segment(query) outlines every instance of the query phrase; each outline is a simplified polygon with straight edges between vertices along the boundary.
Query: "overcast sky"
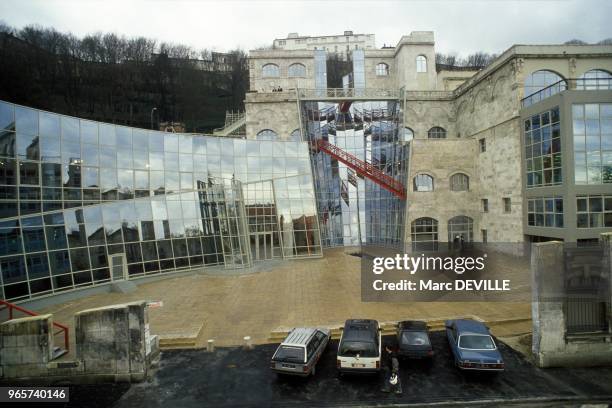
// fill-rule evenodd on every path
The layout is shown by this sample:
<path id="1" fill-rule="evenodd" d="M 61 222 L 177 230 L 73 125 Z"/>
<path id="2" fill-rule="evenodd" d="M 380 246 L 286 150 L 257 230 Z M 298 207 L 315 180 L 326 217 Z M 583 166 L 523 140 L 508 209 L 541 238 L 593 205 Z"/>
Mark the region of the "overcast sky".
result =
<path id="1" fill-rule="evenodd" d="M 53 27 L 60 31 L 69 31 L 79 36 L 98 31 L 115 33 L 128 36 L 144 36 L 166 41 L 222 51 L 237 48 L 247 49 L 270 44 L 274 38 L 283 38 L 290 32 L 297 32 L 301 35 L 330 35 L 352 30 L 356 33 L 375 33 L 377 47 L 396 44 L 401 36 L 416 30 L 434 30 L 438 52 L 454 52 L 463 55 L 476 51 L 501 52 L 514 44 L 559 43 L 575 38 L 590 42 L 612 37 L 612 0 L 426 0 L 368 1 L 346 0 L 339 1 L 257 0 L 244 1 L 182 0 L 177 1 L 155 0 L 0 0 L 0 20 L 18 29 L 30 23 Z"/>

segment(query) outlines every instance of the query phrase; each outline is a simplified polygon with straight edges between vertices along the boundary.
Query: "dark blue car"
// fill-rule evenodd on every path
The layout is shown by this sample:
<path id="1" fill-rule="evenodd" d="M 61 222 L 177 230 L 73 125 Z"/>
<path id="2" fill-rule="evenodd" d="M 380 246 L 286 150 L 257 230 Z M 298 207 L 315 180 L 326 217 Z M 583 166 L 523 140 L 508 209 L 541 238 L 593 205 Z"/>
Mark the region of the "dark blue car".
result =
<path id="1" fill-rule="evenodd" d="M 502 357 L 487 327 L 482 323 L 476 321 L 464 319 L 448 320 L 445 323 L 447 336 L 454 358 L 455 364 L 459 369 L 466 370 L 495 371 L 503 371 L 505 367 Z"/>

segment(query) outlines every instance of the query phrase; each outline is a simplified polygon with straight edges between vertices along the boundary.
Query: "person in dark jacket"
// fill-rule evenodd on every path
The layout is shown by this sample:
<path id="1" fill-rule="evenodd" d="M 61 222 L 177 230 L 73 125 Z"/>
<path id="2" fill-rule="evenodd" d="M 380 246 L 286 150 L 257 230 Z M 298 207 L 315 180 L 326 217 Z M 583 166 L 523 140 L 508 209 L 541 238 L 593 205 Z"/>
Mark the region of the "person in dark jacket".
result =
<path id="1" fill-rule="evenodd" d="M 387 357 L 387 363 L 385 367 L 385 371 L 384 382 L 382 390 L 384 392 L 393 392 L 396 394 L 403 394 L 402 388 L 401 381 L 399 377 L 399 361 L 396 353 L 392 348 L 387 345 L 385 349 Z"/>

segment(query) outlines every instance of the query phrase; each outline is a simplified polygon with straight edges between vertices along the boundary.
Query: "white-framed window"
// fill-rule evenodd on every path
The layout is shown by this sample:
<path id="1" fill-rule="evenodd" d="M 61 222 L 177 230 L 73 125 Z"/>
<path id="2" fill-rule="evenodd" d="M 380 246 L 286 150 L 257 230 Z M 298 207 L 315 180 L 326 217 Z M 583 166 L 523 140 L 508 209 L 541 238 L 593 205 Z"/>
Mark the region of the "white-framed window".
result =
<path id="1" fill-rule="evenodd" d="M 265 77 L 279 77 L 280 75 L 280 71 L 278 65 L 269 63 L 271 64 L 265 64 L 262 68 L 262 76 Z"/>
<path id="2" fill-rule="evenodd" d="M 300 63 L 294 63 L 289 66 L 288 71 L 288 76 L 291 77 L 305 77 L 306 75 L 306 66 Z"/>
<path id="3" fill-rule="evenodd" d="M 376 75 L 379 76 L 388 76 L 389 74 L 389 66 L 385 63 L 380 63 L 376 65 Z"/>
<path id="4" fill-rule="evenodd" d="M 434 190 L 434 181 L 433 177 L 427 174 L 417 174 L 413 180 L 413 191 L 422 192 L 430 192 Z"/>
<path id="5" fill-rule="evenodd" d="M 274 131 L 270 129 L 264 129 L 259 132 L 258 132 L 256 136 L 256 140 L 267 140 L 271 141 L 278 140 L 278 134 Z"/>
<path id="6" fill-rule="evenodd" d="M 420 55 L 416 57 L 416 69 L 417 73 L 423 73 L 427 72 L 427 60 L 425 56 L 421 55 Z"/>
<path id="7" fill-rule="evenodd" d="M 436 126 L 429 129 L 428 134 L 428 138 L 431 139 L 445 139 L 447 135 L 447 133 L 445 129 L 441 127 L 437 126 Z"/>

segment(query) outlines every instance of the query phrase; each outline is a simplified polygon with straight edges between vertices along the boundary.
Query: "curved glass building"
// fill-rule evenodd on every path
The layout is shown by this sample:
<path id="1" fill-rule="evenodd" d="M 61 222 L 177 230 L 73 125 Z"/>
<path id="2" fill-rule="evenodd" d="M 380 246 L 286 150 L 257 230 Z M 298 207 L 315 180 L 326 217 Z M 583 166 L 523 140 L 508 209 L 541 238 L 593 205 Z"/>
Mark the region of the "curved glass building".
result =
<path id="1" fill-rule="evenodd" d="M 241 268 L 261 260 L 321 256 L 321 240 L 307 143 L 296 141 L 260 141 L 152 131 L 84 120 L 0 102 L 0 297 L 9 300 L 25 299 L 114 281 L 195 268 L 218 266 Z"/>

